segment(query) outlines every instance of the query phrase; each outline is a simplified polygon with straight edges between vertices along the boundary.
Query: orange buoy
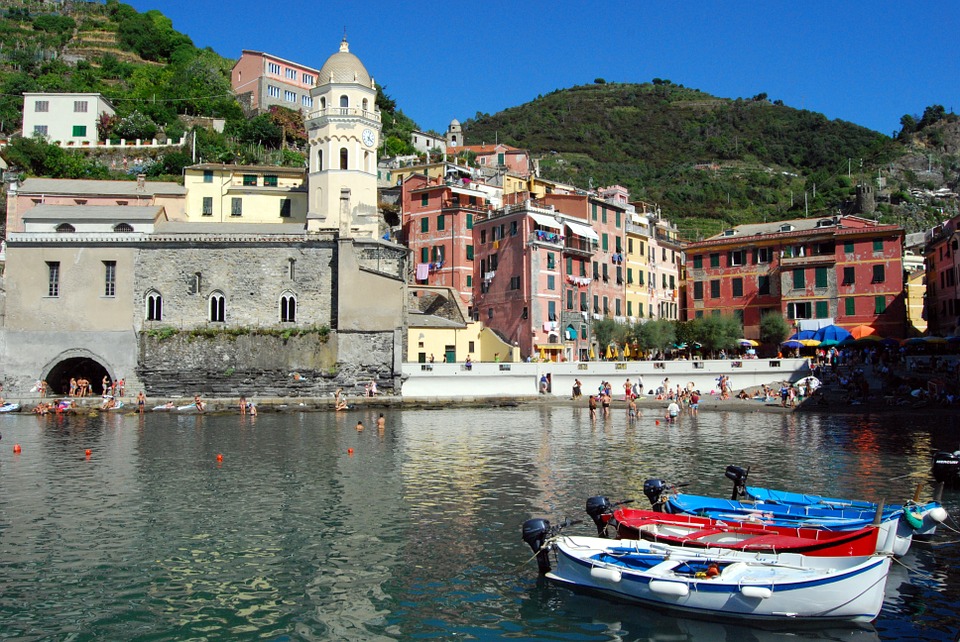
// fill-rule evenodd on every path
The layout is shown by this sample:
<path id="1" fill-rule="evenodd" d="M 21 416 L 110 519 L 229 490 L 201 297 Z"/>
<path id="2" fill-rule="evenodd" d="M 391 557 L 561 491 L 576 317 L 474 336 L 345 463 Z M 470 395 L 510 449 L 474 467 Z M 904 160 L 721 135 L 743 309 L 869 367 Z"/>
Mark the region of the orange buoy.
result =
<path id="1" fill-rule="evenodd" d="M 85 455 L 88 457 L 92 455 L 92 450 L 90 449 L 86 449 L 85 451 Z"/>
<path id="2" fill-rule="evenodd" d="M 217 454 L 216 457 L 217 462 L 222 462 L 223 460 L 223 455 L 221 454 Z"/>
<path id="3" fill-rule="evenodd" d="M 660 424 L 659 420 L 656 420 L 655 423 L 655 425 L 659 425 Z"/>
<path id="4" fill-rule="evenodd" d="M 349 448 L 348 447 L 347 452 L 349 455 L 353 455 L 354 451 L 354 449 L 353 448 Z"/>
<path id="5" fill-rule="evenodd" d="M 13 452 L 16 454 L 20 454 L 21 452 L 21 447 L 19 444 L 15 444 L 13 447 Z"/>

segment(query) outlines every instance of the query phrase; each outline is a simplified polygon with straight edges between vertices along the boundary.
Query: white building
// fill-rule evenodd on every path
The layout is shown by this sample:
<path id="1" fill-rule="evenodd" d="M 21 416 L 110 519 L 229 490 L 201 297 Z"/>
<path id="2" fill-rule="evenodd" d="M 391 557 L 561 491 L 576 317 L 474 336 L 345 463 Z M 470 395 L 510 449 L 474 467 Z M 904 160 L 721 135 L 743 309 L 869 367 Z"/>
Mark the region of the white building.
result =
<path id="1" fill-rule="evenodd" d="M 419 152 L 428 153 L 435 149 L 440 149 L 442 154 L 446 147 L 446 137 L 427 133 L 416 130 L 411 133 L 411 143 Z"/>
<path id="2" fill-rule="evenodd" d="M 24 92 L 23 137 L 31 137 L 37 134 L 43 135 L 53 142 L 58 142 L 62 145 L 70 145 L 95 144 L 99 142 L 97 124 L 101 114 L 105 113 L 112 116 L 116 113 L 113 107 L 100 93 L 64 93 Z"/>

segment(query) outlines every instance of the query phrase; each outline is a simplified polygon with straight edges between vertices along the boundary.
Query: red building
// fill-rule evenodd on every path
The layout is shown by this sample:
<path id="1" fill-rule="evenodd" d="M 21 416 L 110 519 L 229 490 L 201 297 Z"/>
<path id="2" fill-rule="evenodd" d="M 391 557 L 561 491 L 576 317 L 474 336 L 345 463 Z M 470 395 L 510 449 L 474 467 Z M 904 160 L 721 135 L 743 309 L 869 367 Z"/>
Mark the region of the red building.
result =
<path id="1" fill-rule="evenodd" d="M 403 240 L 412 252 L 415 283 L 422 285 L 451 287 L 458 292 L 463 303 L 471 310 L 473 305 L 475 269 L 474 256 L 474 222 L 477 215 L 487 211 L 485 193 L 472 188 L 468 180 L 431 179 L 421 174 L 413 174 L 403 182 L 401 190 Z"/>
<path id="2" fill-rule="evenodd" d="M 870 325 L 883 337 L 904 337 L 906 313 L 903 290 L 902 247 L 903 229 L 895 225 L 881 225 L 869 220 L 852 216 L 805 219 L 739 226 L 703 241 L 686 244 L 686 308 L 688 320 L 710 314 L 731 314 L 741 318 L 747 338 L 759 339 L 760 318 L 766 312 L 779 312 L 799 326 L 807 319 L 828 319 L 848 329 L 858 325 Z"/>
<path id="3" fill-rule="evenodd" d="M 935 228 L 927 245 L 925 255 L 927 288 L 925 308 L 929 334 L 939 336 L 950 336 L 958 333 L 960 310 L 960 215 Z"/>

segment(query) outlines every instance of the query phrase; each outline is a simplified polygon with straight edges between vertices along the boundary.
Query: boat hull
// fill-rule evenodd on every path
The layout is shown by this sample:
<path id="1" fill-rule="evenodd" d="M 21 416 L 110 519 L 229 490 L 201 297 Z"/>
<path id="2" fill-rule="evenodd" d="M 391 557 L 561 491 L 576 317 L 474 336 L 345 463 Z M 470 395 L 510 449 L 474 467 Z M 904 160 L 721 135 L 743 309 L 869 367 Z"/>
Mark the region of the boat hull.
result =
<path id="1" fill-rule="evenodd" d="M 684 494 L 671 495 L 666 504 L 667 511 L 671 513 L 683 513 L 721 520 L 729 520 L 786 527 L 822 528 L 828 530 L 858 530 L 874 523 L 875 512 L 861 509 L 831 509 L 815 506 L 801 506 L 759 502 L 754 503 Z M 903 511 L 885 509 L 881 515 L 880 530 L 877 543 L 877 553 L 892 553 L 898 556 L 906 555 L 912 541 L 912 531 L 900 529 L 900 517 Z"/>
<path id="2" fill-rule="evenodd" d="M 672 545 L 696 548 L 713 548 L 771 553 L 790 552 L 824 557 L 872 555 L 876 551 L 880 529 L 872 526 L 850 531 L 832 531 L 810 528 L 790 528 L 723 521 L 683 514 L 665 514 L 647 510 L 619 509 L 613 512 L 611 523 L 615 525 L 620 539 L 638 539 Z"/>
<path id="3" fill-rule="evenodd" d="M 833 558 L 815 558 L 792 554 L 768 555 L 724 551 L 719 555 L 694 554 L 641 541 L 612 543 L 608 540 L 582 537 L 563 537 L 554 543 L 557 567 L 546 575 L 550 580 L 575 589 L 598 593 L 613 599 L 709 617 L 762 621 L 831 621 L 870 622 L 879 614 L 883 601 L 885 580 L 890 567 L 889 556 Z M 681 570 L 708 563 L 715 559 L 724 569 L 715 577 L 684 576 Z"/>

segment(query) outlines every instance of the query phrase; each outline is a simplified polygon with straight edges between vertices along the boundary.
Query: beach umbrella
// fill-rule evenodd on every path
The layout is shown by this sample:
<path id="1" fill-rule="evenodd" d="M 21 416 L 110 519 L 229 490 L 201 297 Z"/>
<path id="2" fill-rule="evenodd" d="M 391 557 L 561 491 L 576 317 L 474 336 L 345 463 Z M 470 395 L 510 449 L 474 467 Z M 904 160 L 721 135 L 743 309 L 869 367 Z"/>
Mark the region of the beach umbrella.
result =
<path id="1" fill-rule="evenodd" d="M 924 342 L 930 344 L 943 344 L 947 343 L 947 339 L 941 337 L 935 336 L 930 336 L 922 338 Z"/>
<path id="2" fill-rule="evenodd" d="M 945 340 L 949 343 L 960 343 L 960 336 L 951 336 Z"/>
<path id="3" fill-rule="evenodd" d="M 614 350 L 612 345 L 608 345 L 606 351 L 606 359 L 610 359 L 614 358 L 615 354 L 615 350 Z"/>
<path id="4" fill-rule="evenodd" d="M 788 349 L 801 348 L 805 346 L 799 341 L 795 340 L 788 340 L 781 343 L 781 347 L 788 348 Z"/>
<path id="5" fill-rule="evenodd" d="M 760 344 L 753 340 L 744 338 L 739 340 L 738 339 L 738 344 L 742 347 L 756 347 Z"/>
<path id="6" fill-rule="evenodd" d="M 807 340 L 816 339 L 816 331 L 810 330 L 802 330 L 789 337 L 790 340 L 795 340 L 800 341 Z"/>
<path id="7" fill-rule="evenodd" d="M 841 342 L 835 339 L 825 339 L 820 341 L 820 347 L 825 348 L 836 346 Z"/>
<path id="8" fill-rule="evenodd" d="M 874 335 L 876 331 L 872 326 L 866 325 L 858 325 L 850 330 L 851 336 L 855 339 L 860 339 L 869 336 Z"/>
<path id="9" fill-rule="evenodd" d="M 814 339 L 802 339 L 798 342 L 807 347 L 817 347 L 822 343 L 818 340 Z"/>
<path id="10" fill-rule="evenodd" d="M 674 344 L 674 348 L 678 350 L 683 350 L 687 348 L 687 344 L 684 342 L 685 343 L 680 343 Z"/>
<path id="11" fill-rule="evenodd" d="M 591 359 L 595 359 L 595 353 L 593 348 L 592 345 L 589 351 L 589 358 Z"/>
<path id="12" fill-rule="evenodd" d="M 623 353 L 623 357 L 628 359 L 631 355 L 629 344 L 624 345 Z"/>
<path id="13" fill-rule="evenodd" d="M 851 346 L 855 344 L 857 340 L 853 336 L 849 336 L 838 343 L 838 347 L 846 347 Z"/>
<path id="14" fill-rule="evenodd" d="M 890 338 L 885 338 L 880 341 L 881 345 L 889 347 L 896 347 L 900 345 L 900 341 L 896 339 Z"/>
<path id="15" fill-rule="evenodd" d="M 834 341 L 830 345 L 835 345 L 850 336 L 850 332 L 840 326 L 834 325 L 828 325 L 817 330 L 814 338 L 815 338 L 821 341 L 821 346 L 823 346 L 826 341 Z"/>

